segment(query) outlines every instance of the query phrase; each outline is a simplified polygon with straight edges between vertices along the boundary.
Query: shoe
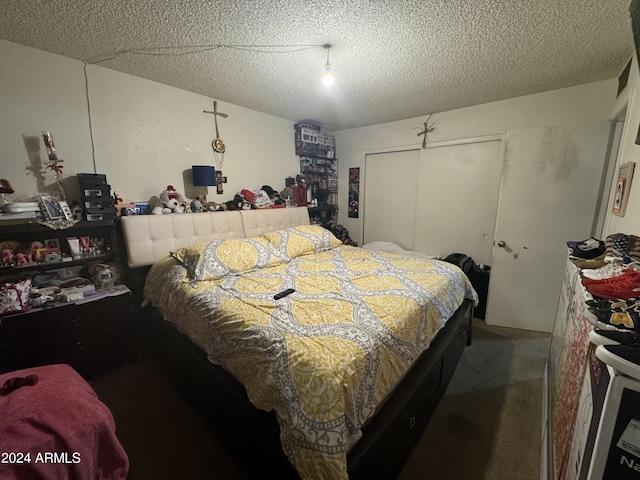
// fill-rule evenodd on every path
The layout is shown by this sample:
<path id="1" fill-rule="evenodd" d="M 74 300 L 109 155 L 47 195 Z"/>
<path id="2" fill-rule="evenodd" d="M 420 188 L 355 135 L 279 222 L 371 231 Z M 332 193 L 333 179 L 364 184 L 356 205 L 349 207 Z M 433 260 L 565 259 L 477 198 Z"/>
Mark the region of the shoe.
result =
<path id="1" fill-rule="evenodd" d="M 598 269 L 608 264 L 606 262 L 606 257 L 605 253 L 591 259 L 575 258 L 569 258 L 578 268 L 583 269 Z"/>
<path id="2" fill-rule="evenodd" d="M 587 278 L 591 280 L 600 280 L 614 277 L 620 275 L 624 272 L 626 268 L 624 264 L 618 262 L 606 264 L 597 268 L 592 269 L 588 269 L 580 273 L 583 278 Z"/>
<path id="3" fill-rule="evenodd" d="M 629 330 L 635 332 L 640 332 L 640 313 L 634 310 L 624 311 L 606 311 L 590 307 L 589 306 L 589 311 L 596 317 L 598 321 L 606 325 L 610 325 L 618 329 L 625 330 Z"/>
<path id="4" fill-rule="evenodd" d="M 618 345 L 598 345 L 595 351 L 597 357 L 615 370 L 624 375 L 640 380 L 640 346 Z"/>
<path id="5" fill-rule="evenodd" d="M 596 345 L 635 345 L 640 346 L 640 334 L 635 332 L 615 330 L 596 329 L 589 332 L 589 338 L 590 342 Z"/>
<path id="6" fill-rule="evenodd" d="M 567 242 L 567 244 L 571 249 L 570 257 L 585 259 L 592 259 L 604 254 L 606 249 L 605 242 L 594 238 L 590 238 L 581 242 Z"/>
<path id="7" fill-rule="evenodd" d="M 587 279 L 583 279 L 583 284 L 589 293 L 596 297 L 608 299 L 622 299 L 627 300 L 635 297 L 640 296 L 640 272 L 636 272 L 632 270 L 626 270 L 623 274 L 612 278 L 601 280 L 592 280 L 585 283 Z"/>
<path id="8" fill-rule="evenodd" d="M 602 285 L 612 283 L 618 283 L 624 278 L 640 276 L 640 273 L 630 268 L 622 267 L 618 269 L 614 266 L 606 269 L 602 271 L 603 278 L 591 278 L 588 276 L 584 276 L 589 272 L 580 272 L 583 274 L 581 281 L 585 287 L 589 285 L 598 284 Z M 612 276 L 605 276 L 608 274 Z M 616 275 L 615 272 L 619 272 Z M 600 276 L 596 274 L 595 276 Z"/>
<path id="9" fill-rule="evenodd" d="M 613 311 L 622 312 L 632 310 L 640 312 L 640 298 L 631 298 L 626 300 L 610 299 L 598 298 L 596 297 L 585 302 L 588 306 L 606 313 Z"/>

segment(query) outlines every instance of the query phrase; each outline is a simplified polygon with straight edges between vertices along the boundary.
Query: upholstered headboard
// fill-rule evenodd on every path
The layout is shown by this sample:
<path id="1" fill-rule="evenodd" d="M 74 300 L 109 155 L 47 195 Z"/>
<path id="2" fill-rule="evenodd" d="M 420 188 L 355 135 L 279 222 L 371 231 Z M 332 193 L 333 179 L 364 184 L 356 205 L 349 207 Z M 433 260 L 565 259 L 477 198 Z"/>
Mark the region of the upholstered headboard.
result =
<path id="1" fill-rule="evenodd" d="M 307 207 L 295 207 L 293 208 L 281 208 L 198 213 L 128 216 L 121 217 L 121 222 L 127 254 L 129 267 L 134 268 L 150 265 L 178 248 L 191 244 L 226 238 L 247 238 L 257 236 L 261 234 L 294 226 L 310 224 Z"/>

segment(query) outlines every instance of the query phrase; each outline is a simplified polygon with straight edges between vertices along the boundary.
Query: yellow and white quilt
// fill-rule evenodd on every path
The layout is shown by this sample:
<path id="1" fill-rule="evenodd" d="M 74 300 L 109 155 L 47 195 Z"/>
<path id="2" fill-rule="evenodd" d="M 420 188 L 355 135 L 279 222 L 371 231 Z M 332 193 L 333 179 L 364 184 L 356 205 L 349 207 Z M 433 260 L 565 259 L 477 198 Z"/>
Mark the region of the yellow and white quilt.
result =
<path id="1" fill-rule="evenodd" d="M 466 298 L 477 300 L 477 295 L 460 269 L 446 262 L 372 251 L 343 245 L 329 231 L 317 226 L 301 226 L 246 239 L 228 239 L 184 247 L 152 266 L 145 285 L 145 297 L 185 334 L 206 351 L 210 361 L 224 367 L 243 383 L 252 402 L 257 408 L 276 412 L 281 429 L 281 443 L 284 451 L 303 479 L 347 479 L 347 437 L 359 430 L 381 402 Z M 291 295 L 275 300 L 273 295 L 288 288 L 296 289 Z"/>

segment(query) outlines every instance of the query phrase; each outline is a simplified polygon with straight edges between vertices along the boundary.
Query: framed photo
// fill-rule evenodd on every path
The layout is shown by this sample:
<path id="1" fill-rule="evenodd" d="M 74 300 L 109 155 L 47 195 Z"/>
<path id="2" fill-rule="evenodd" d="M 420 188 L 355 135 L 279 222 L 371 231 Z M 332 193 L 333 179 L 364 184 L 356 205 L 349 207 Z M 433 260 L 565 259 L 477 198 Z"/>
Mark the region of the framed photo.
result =
<path id="1" fill-rule="evenodd" d="M 44 241 L 44 245 L 46 249 L 60 251 L 60 243 L 59 239 L 55 238 L 51 239 L 45 239 Z"/>
<path id="2" fill-rule="evenodd" d="M 626 211 L 635 165 L 634 161 L 619 166 L 618 169 L 612 208 L 612 213 L 619 216 L 624 216 Z"/>
<path id="3" fill-rule="evenodd" d="M 60 200 L 59 202 L 63 215 L 66 220 L 73 220 L 73 214 L 69 206 L 67 201 L 63 200 Z"/>
<path id="4" fill-rule="evenodd" d="M 40 205 L 42 212 L 47 220 L 53 220 L 64 219 L 65 217 L 64 213 L 60 204 L 59 196 L 55 194 L 39 194 L 38 197 Z"/>

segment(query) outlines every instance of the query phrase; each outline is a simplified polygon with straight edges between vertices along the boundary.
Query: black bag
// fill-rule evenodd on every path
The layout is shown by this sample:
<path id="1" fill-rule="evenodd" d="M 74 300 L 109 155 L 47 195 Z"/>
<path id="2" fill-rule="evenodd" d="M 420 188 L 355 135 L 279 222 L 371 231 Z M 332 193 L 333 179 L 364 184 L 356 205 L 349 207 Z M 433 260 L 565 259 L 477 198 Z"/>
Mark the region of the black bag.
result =
<path id="1" fill-rule="evenodd" d="M 479 300 L 479 304 L 474 310 L 474 317 L 484 319 L 488 294 L 488 288 L 490 272 L 491 267 L 486 265 L 481 266 L 477 265 L 473 259 L 467 255 L 459 253 L 454 253 L 445 257 L 444 261 L 458 266 L 465 274 L 478 294 Z"/>
<path id="2" fill-rule="evenodd" d="M 457 266 L 466 274 L 470 280 L 473 274 L 473 273 L 478 267 L 475 262 L 472 258 L 465 254 L 459 253 L 452 253 L 445 258 L 444 261 L 451 263 Z"/>

